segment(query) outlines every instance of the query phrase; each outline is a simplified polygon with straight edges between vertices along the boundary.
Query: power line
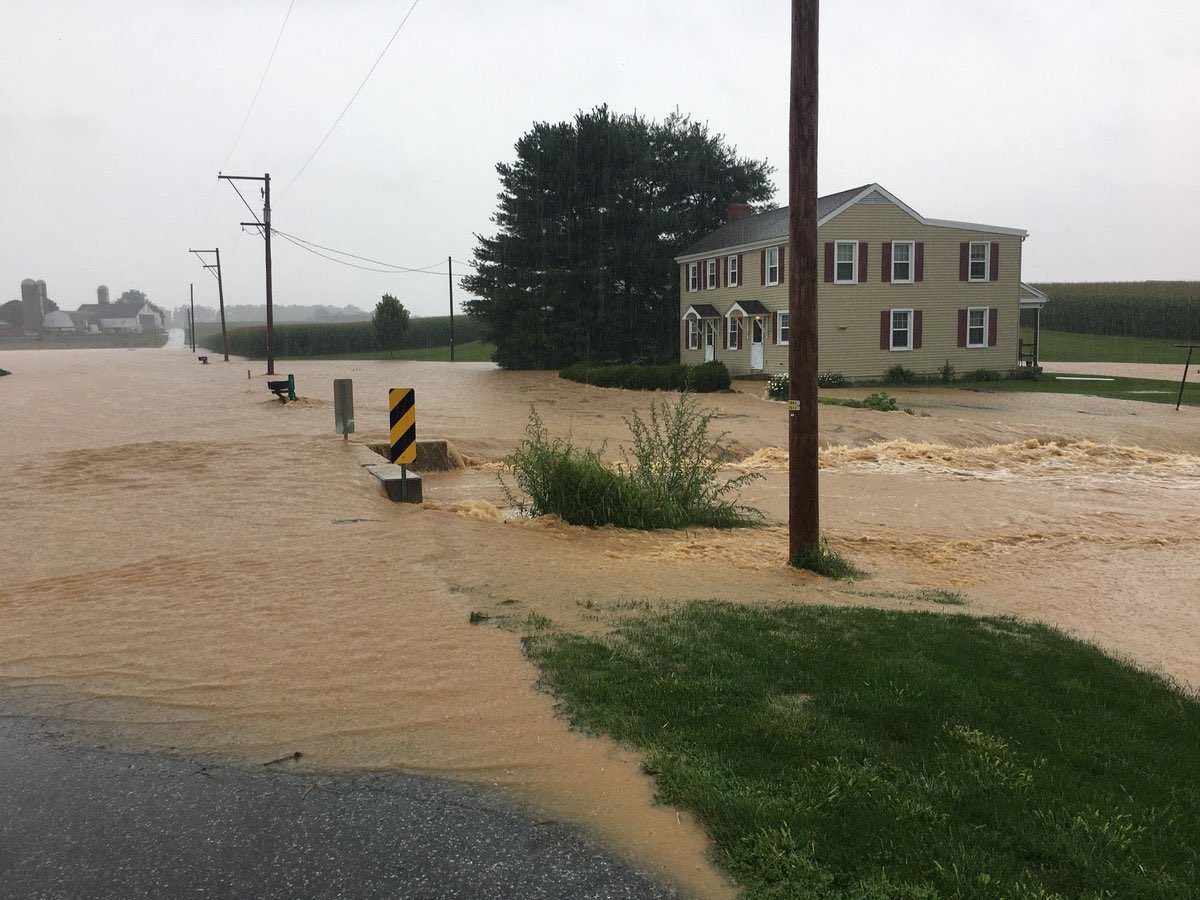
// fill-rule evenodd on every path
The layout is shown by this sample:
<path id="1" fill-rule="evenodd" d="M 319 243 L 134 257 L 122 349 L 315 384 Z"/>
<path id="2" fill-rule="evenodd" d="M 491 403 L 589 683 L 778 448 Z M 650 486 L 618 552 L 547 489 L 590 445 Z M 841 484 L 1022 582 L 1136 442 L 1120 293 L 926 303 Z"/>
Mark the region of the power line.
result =
<path id="1" fill-rule="evenodd" d="M 389 268 L 375 271 L 386 271 L 395 270 L 409 273 L 432 274 L 438 275 L 446 274 L 442 271 L 430 271 L 440 265 L 440 261 L 421 268 L 417 268 L 390 263 L 325 246 L 308 240 L 273 229 L 273 232 L 288 240 L 339 255 L 348 257 L 379 266 L 384 266 Z"/>
<path id="2" fill-rule="evenodd" d="M 225 159 L 220 168 L 223 169 L 227 164 L 238 144 L 255 106 L 266 78 L 269 71 L 294 4 L 295 0 L 291 0 L 259 83 L 246 115 Z"/>
<path id="3" fill-rule="evenodd" d="M 402 20 L 360 84 L 344 108 L 320 142 L 296 174 L 284 189 L 285 194 L 305 170 L 336 128 L 375 70 L 418 4 L 419 0 L 413 0 L 412 4 Z"/>

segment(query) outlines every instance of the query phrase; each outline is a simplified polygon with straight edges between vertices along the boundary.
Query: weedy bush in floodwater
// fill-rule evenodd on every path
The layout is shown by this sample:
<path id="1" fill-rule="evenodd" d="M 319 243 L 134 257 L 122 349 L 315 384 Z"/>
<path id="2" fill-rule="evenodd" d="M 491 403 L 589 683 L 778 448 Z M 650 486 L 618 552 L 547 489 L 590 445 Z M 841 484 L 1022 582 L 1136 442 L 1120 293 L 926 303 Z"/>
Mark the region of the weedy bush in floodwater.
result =
<path id="1" fill-rule="evenodd" d="M 947 384 L 954 382 L 956 373 L 955 368 L 947 359 L 939 371 L 939 376 L 942 383 Z"/>
<path id="2" fill-rule="evenodd" d="M 635 412 L 625 420 L 632 434 L 632 447 L 622 451 L 623 464 L 613 468 L 603 461 L 600 451 L 578 448 L 565 438 L 549 436 L 535 408 L 531 410 L 525 438 L 505 461 L 525 501 L 502 480 L 506 497 L 521 511 L 532 516 L 554 514 L 569 523 L 594 527 L 606 524 L 639 529 L 678 528 L 690 526 L 741 527 L 762 524 L 762 513 L 728 499 L 759 473 L 749 473 L 727 480 L 720 479 L 721 462 L 728 454 L 723 435 L 709 435 L 710 415 L 701 412 L 692 396 L 682 393 L 677 401 L 651 404 L 647 419 Z"/>
<path id="3" fill-rule="evenodd" d="M 898 407 L 895 399 L 885 392 L 880 391 L 869 395 L 862 400 L 847 398 L 837 398 L 825 397 L 819 398 L 819 403 L 854 408 L 866 408 L 884 412 L 897 411 Z"/>

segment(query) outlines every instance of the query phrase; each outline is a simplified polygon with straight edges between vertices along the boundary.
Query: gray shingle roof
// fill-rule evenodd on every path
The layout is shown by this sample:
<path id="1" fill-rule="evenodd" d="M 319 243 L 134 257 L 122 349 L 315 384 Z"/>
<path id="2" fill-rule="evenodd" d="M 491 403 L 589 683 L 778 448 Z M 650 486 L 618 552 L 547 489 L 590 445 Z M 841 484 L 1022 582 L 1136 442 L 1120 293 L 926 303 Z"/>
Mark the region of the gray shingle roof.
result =
<path id="1" fill-rule="evenodd" d="M 746 245 L 777 238 L 786 239 L 788 232 L 789 208 L 785 206 L 733 221 L 722 226 L 699 240 L 684 251 L 681 256 L 710 252 L 730 247 Z M 818 221 L 871 185 L 863 185 L 852 189 L 817 198 L 817 217 Z"/>

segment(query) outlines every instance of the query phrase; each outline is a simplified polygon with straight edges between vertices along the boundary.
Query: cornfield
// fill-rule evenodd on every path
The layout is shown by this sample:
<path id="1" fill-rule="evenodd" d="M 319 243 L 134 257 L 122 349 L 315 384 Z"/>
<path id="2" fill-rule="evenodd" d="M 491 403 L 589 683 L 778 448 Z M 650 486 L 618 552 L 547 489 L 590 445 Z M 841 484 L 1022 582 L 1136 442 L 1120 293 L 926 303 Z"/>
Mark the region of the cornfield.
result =
<path id="1" fill-rule="evenodd" d="M 379 349 L 372 321 L 341 323 L 287 323 L 274 325 L 275 353 L 277 357 L 307 357 L 369 353 Z M 412 349 L 448 346 L 450 342 L 450 321 L 448 316 L 413 318 L 400 349 Z M 257 325 L 230 329 L 228 333 L 229 353 L 248 358 L 266 358 L 266 327 Z M 455 316 L 455 345 L 483 339 L 484 327 L 470 316 Z M 198 327 L 198 343 L 213 352 L 219 352 L 221 347 L 220 329 L 211 334 L 201 334 Z"/>
<path id="2" fill-rule="evenodd" d="M 1041 326 L 1048 329 L 1078 333 L 1193 341 L 1200 340 L 1200 281 L 1149 281 L 1141 282 L 1051 283 L 1035 285 L 1051 298 L 1042 311 Z"/>

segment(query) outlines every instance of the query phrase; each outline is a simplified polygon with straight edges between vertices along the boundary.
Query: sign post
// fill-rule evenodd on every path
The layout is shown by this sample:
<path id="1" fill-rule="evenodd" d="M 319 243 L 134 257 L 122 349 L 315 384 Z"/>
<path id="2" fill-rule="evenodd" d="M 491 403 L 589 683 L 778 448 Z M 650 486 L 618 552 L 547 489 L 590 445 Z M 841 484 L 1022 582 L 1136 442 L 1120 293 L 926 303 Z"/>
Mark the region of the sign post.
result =
<path id="1" fill-rule="evenodd" d="M 348 434 L 355 432 L 352 385 L 352 379 L 334 379 L 334 396 L 335 432 L 343 435 L 344 440 L 348 440 Z"/>
<path id="2" fill-rule="evenodd" d="M 390 426 L 390 462 L 401 465 L 401 498 L 407 500 L 407 466 L 416 460 L 415 391 L 411 388 L 392 388 L 389 392 Z"/>

